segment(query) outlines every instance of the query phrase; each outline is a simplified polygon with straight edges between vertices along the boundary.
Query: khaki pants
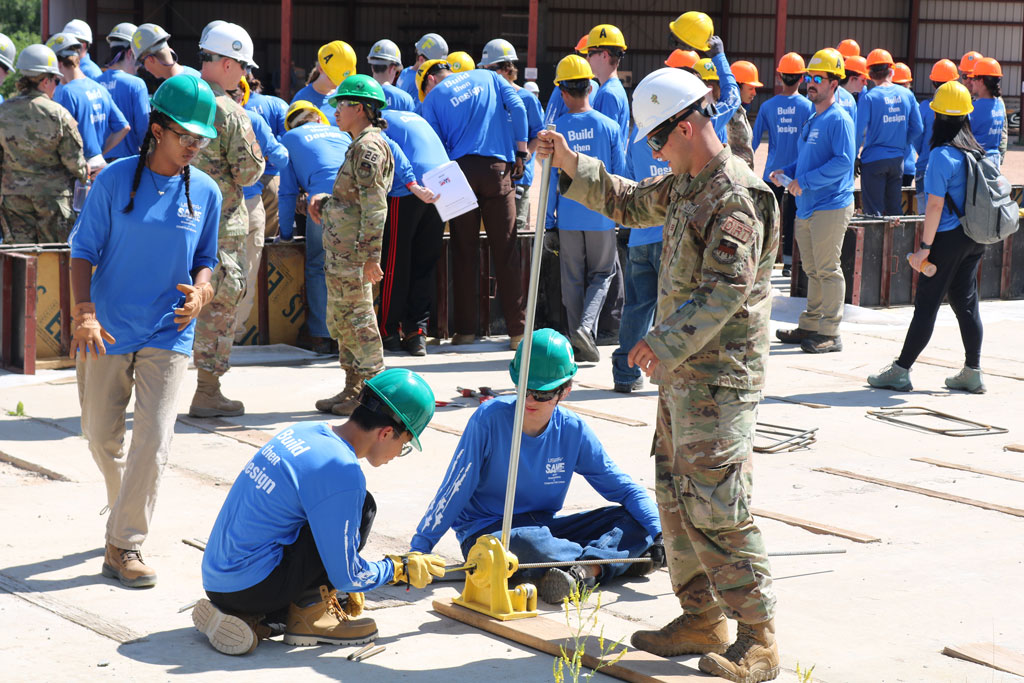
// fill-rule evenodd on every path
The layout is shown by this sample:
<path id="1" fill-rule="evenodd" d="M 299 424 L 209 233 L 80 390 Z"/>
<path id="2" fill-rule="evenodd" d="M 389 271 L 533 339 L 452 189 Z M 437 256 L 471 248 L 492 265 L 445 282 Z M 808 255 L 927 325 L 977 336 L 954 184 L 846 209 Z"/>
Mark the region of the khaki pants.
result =
<path id="1" fill-rule="evenodd" d="M 160 349 L 144 348 L 134 353 L 90 357 L 77 363 L 77 374 L 83 436 L 87 439 L 91 453 L 105 480 L 110 515 L 107 522 L 106 542 L 123 549 L 139 549 L 147 537 L 161 475 L 168 456 L 176 414 L 176 401 L 189 361 L 188 355 Z M 134 386 L 136 395 L 130 448 L 125 455 L 126 411 Z"/>
<path id="2" fill-rule="evenodd" d="M 261 197 L 257 196 L 245 200 L 249 218 L 249 229 L 244 246 L 245 256 L 246 282 L 245 293 L 238 306 L 235 333 L 236 342 L 240 341 L 246 331 L 246 322 L 252 309 L 256 297 L 259 266 L 265 240 L 265 212 Z"/>
<path id="3" fill-rule="evenodd" d="M 841 255 L 844 236 L 853 213 L 853 203 L 846 208 L 814 212 L 809 219 L 796 218 L 794 225 L 794 232 L 799 249 L 802 266 L 808 277 L 806 310 L 799 317 L 799 328 L 830 336 L 838 335 L 843 312 L 846 285 L 841 265 Z"/>
<path id="4" fill-rule="evenodd" d="M 280 177 L 279 175 L 265 175 L 260 179 L 263 185 L 262 198 L 262 202 L 266 215 L 265 238 L 269 240 L 275 237 L 279 234 L 279 213 L 278 209 Z"/>

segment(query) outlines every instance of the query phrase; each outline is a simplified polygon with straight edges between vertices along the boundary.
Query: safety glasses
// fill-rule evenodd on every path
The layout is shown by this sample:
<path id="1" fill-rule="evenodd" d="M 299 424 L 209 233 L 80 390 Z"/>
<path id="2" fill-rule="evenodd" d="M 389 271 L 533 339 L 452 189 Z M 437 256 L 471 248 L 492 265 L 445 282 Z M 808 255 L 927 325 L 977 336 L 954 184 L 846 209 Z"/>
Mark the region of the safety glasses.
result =
<path id="1" fill-rule="evenodd" d="M 338 104 L 342 106 L 349 107 L 357 107 L 362 105 L 362 102 L 354 100 L 346 100 L 342 99 L 344 100 L 339 100 Z"/>
<path id="2" fill-rule="evenodd" d="M 526 394 L 535 401 L 543 403 L 546 403 L 559 396 L 561 392 L 560 388 L 557 389 L 544 391 L 538 390 L 527 389 Z"/>
<path id="3" fill-rule="evenodd" d="M 656 128 L 647 137 L 647 143 L 652 150 L 656 152 L 660 151 L 667 143 L 669 137 L 678 123 L 682 121 L 694 111 L 691 107 L 679 115 L 670 119 Z"/>
<path id="4" fill-rule="evenodd" d="M 812 76 L 810 75 L 804 75 L 803 81 L 809 84 L 811 83 L 820 84 L 828 80 L 827 77 L 819 75 Z"/>
<path id="5" fill-rule="evenodd" d="M 411 453 L 413 449 L 413 445 L 411 443 L 407 443 L 402 446 L 398 457 L 402 457 L 406 456 Z"/>
<path id="6" fill-rule="evenodd" d="M 195 146 L 200 149 L 202 149 L 208 146 L 210 142 L 210 138 L 199 136 L 194 136 L 190 134 L 179 132 L 169 127 L 165 129 L 177 136 L 179 143 L 182 147 L 190 147 Z"/>

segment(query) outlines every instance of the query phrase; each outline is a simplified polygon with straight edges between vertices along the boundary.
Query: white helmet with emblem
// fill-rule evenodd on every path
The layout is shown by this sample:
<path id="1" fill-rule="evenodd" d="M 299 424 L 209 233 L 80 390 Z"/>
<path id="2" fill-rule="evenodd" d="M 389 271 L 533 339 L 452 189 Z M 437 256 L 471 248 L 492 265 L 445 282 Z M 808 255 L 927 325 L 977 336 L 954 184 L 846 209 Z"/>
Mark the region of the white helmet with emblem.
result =
<path id="1" fill-rule="evenodd" d="M 638 84 L 633 94 L 632 110 L 638 129 L 634 142 L 640 141 L 661 124 L 695 103 L 704 99 L 711 90 L 698 76 L 680 69 L 665 66 L 649 74 Z"/>
<path id="2" fill-rule="evenodd" d="M 253 42 L 247 31 L 237 24 L 226 22 L 209 29 L 199 46 L 201 50 L 214 54 L 234 59 L 249 68 L 258 68 L 253 59 Z"/>

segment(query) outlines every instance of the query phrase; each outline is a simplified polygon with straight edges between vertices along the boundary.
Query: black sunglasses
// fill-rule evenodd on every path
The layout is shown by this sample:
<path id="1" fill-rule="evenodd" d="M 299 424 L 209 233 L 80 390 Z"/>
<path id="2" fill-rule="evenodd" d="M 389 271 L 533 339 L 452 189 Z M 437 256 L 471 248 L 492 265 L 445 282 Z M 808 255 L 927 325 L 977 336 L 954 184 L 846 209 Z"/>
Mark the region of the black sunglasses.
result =
<path id="1" fill-rule="evenodd" d="M 544 391 L 539 390 L 527 389 L 526 392 L 527 396 L 538 402 L 546 403 L 559 396 L 561 392 L 561 388 Z"/>
<path id="2" fill-rule="evenodd" d="M 667 142 L 668 138 L 678 123 L 686 119 L 695 109 L 691 107 L 683 112 L 679 115 L 667 121 L 656 128 L 647 137 L 647 143 L 652 150 L 656 152 L 661 150 Z"/>

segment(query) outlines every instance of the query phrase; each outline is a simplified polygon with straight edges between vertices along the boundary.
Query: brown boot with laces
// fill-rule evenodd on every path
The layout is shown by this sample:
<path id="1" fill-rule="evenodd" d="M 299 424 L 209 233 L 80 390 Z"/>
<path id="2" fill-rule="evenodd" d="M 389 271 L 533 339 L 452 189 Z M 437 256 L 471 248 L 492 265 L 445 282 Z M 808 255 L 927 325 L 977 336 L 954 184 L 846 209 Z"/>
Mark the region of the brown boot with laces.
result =
<path id="1" fill-rule="evenodd" d="M 353 370 L 345 369 L 345 383 L 344 388 L 338 393 L 331 397 L 316 401 L 315 406 L 318 412 L 331 413 L 334 406 L 351 400 L 357 397 L 362 388 L 361 379 Z"/>
<path id="2" fill-rule="evenodd" d="M 728 643 L 728 633 L 727 620 L 720 608 L 715 607 L 705 612 L 696 614 L 684 613 L 659 630 L 643 630 L 633 633 L 630 643 L 634 647 L 664 657 L 669 657 L 690 654 L 720 653 L 726 650 Z"/>
<path id="3" fill-rule="evenodd" d="M 144 564 L 140 550 L 118 548 L 108 542 L 102 567 L 102 575 L 109 578 L 116 578 L 124 586 L 134 588 L 152 587 L 156 585 L 157 576 L 155 570 Z"/>
<path id="4" fill-rule="evenodd" d="M 378 631 L 374 620 L 369 618 L 352 618 L 342 608 L 337 599 L 337 591 L 320 586 L 321 601 L 304 607 L 292 603 L 288 611 L 284 642 L 291 645 L 314 645 L 322 643 L 340 645 L 358 645 L 371 642 L 377 637 Z"/>
<path id="5" fill-rule="evenodd" d="M 244 407 L 243 402 L 229 399 L 222 394 L 221 389 L 220 376 L 199 368 L 196 392 L 193 397 L 189 412 L 189 416 L 206 418 L 213 417 L 239 416 L 244 414 Z"/>
<path id="6" fill-rule="evenodd" d="M 355 409 L 360 405 L 360 396 L 365 386 L 366 380 L 371 379 L 374 375 L 360 375 L 351 373 L 353 383 L 350 395 L 342 401 L 333 405 L 331 411 L 334 415 L 343 416 L 350 416 Z"/>
<path id="7" fill-rule="evenodd" d="M 699 659 L 699 669 L 703 672 L 727 679 L 736 683 L 757 683 L 775 679 L 779 673 L 779 656 L 775 638 L 774 620 L 770 620 L 757 624 L 738 624 L 736 641 L 722 654 L 708 654 Z"/>
<path id="8" fill-rule="evenodd" d="M 193 623 L 198 630 L 206 635 L 212 647 L 222 653 L 230 655 L 241 655 L 248 654 L 255 650 L 260 640 L 268 638 L 272 635 L 270 627 L 263 623 L 261 615 L 239 614 L 221 610 L 206 598 L 199 600 L 195 605 L 192 612 Z"/>

